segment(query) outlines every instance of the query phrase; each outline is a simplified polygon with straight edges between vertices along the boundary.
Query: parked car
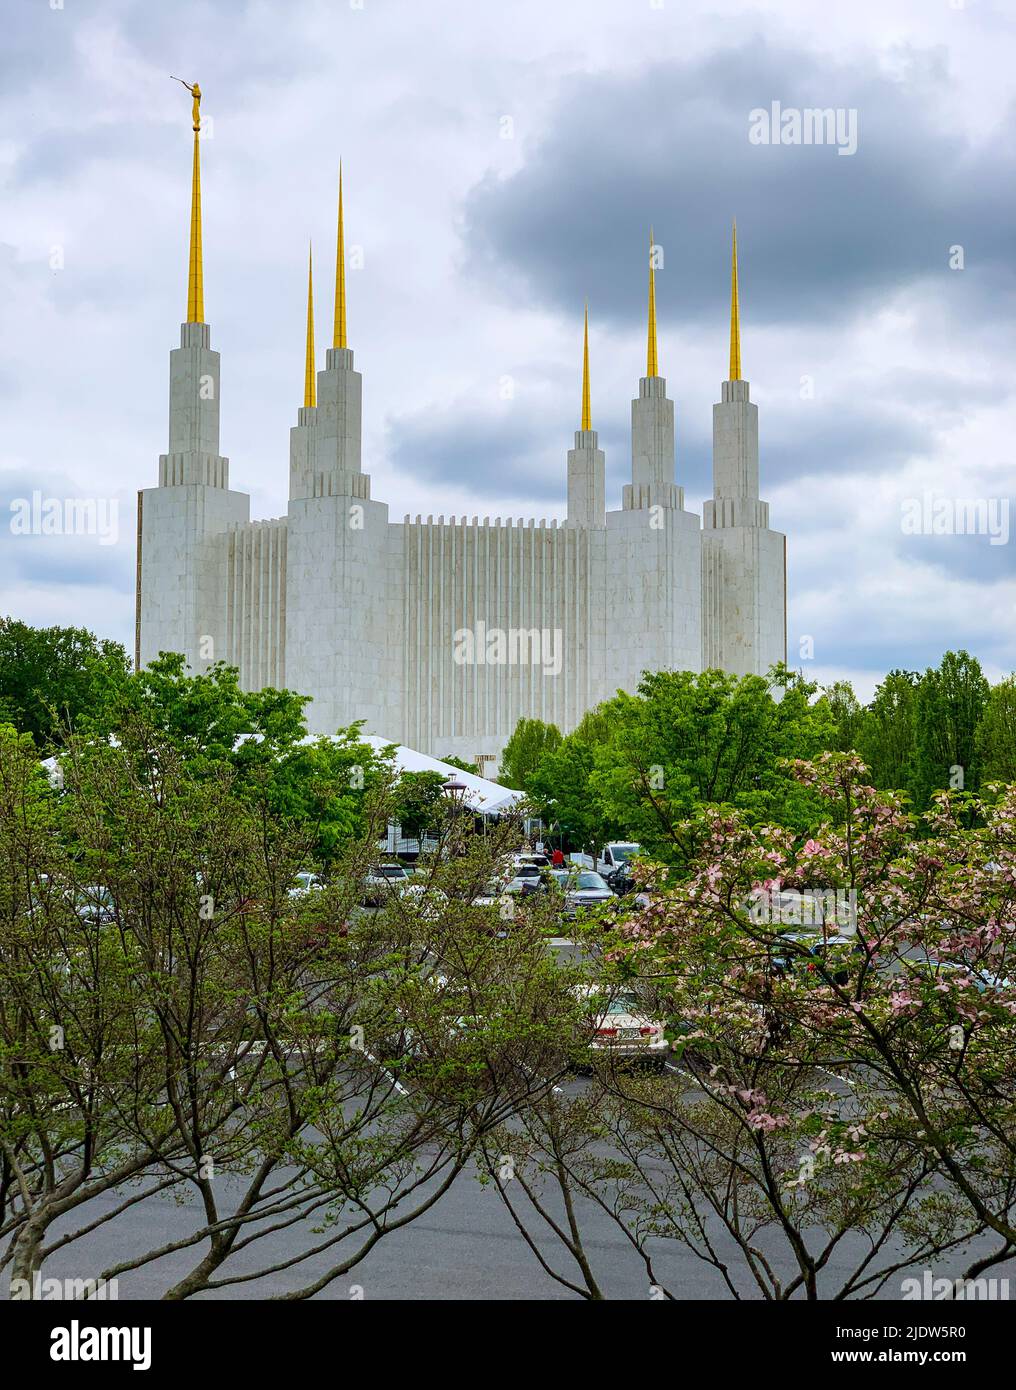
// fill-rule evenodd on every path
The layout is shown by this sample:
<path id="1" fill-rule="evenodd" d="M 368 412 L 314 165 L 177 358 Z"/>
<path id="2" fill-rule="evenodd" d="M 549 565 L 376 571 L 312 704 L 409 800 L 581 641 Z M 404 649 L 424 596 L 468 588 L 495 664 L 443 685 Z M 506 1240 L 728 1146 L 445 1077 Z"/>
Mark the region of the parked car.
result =
<path id="1" fill-rule="evenodd" d="M 388 901 L 391 894 L 404 891 L 410 883 L 409 875 L 401 864 L 383 864 L 370 869 L 365 877 L 364 884 L 363 901 L 366 906 L 377 907 Z"/>
<path id="2" fill-rule="evenodd" d="M 631 991 L 614 992 L 588 985 L 578 987 L 577 993 L 590 1004 L 592 1029 L 589 1044 L 589 1051 L 632 1060 L 646 1060 L 662 1067 L 671 1050 L 671 1045 L 665 1036 L 665 1024 L 650 1017 L 643 1002 Z"/>
<path id="3" fill-rule="evenodd" d="M 479 892 L 472 900 L 473 905 L 485 907 L 495 906 L 499 903 L 505 891 L 505 884 L 500 878 L 494 877 L 487 880 Z"/>
<path id="4" fill-rule="evenodd" d="M 572 863 L 598 873 L 608 880 L 617 872 L 627 866 L 631 860 L 641 852 L 641 846 L 634 842 L 609 842 L 603 846 L 599 854 L 595 857 L 584 853 L 571 855 Z"/>
<path id="5" fill-rule="evenodd" d="M 517 866 L 532 865 L 538 868 L 548 867 L 550 864 L 550 858 L 544 852 L 523 852 L 515 856 L 514 862 Z"/>
<path id="6" fill-rule="evenodd" d="M 568 875 L 563 885 L 565 895 L 564 908 L 566 916 L 574 918 L 582 911 L 600 906 L 613 900 L 614 896 L 610 888 L 599 873 L 589 870 L 584 870 Z"/>
<path id="7" fill-rule="evenodd" d="M 968 966 L 959 961 L 944 961 L 929 957 L 928 962 L 936 974 L 960 974 L 968 978 L 978 993 L 1009 991 L 1014 987 L 1013 982 L 982 967 Z"/>
<path id="8" fill-rule="evenodd" d="M 604 846 L 601 854 L 596 864 L 596 870 L 608 879 L 620 870 L 627 867 L 630 861 L 640 853 L 641 847 L 635 842 L 611 842 Z"/>
<path id="9" fill-rule="evenodd" d="M 110 923 L 114 918 L 114 902 L 110 889 L 100 885 L 88 885 L 77 889 L 74 894 L 75 911 L 81 920 L 98 926 Z"/>
<path id="10" fill-rule="evenodd" d="M 534 894 L 545 890 L 546 886 L 538 872 L 534 874 L 518 874 L 509 878 L 502 888 L 502 892 L 513 896 Z"/>
<path id="11" fill-rule="evenodd" d="M 546 867 L 540 869 L 535 873 L 521 871 L 509 880 L 504 891 L 514 894 L 529 895 L 550 893 L 563 894 L 568 883 L 576 881 L 576 875 L 565 870 Z"/>
<path id="12" fill-rule="evenodd" d="M 605 877 L 612 891 L 619 896 L 628 896 L 636 893 L 637 887 L 630 864 L 622 864 L 613 873 Z"/>
<path id="13" fill-rule="evenodd" d="M 502 938 L 506 937 L 515 914 L 516 894 L 509 894 L 502 878 L 494 877 L 487 881 L 471 901 L 472 906 L 488 909 L 497 909 L 494 931 L 497 936 Z M 532 882 L 528 879 L 522 879 L 519 884 L 528 886 Z"/>
<path id="14" fill-rule="evenodd" d="M 524 878 L 539 879 L 546 866 L 518 857 L 506 872 L 506 876 L 509 880 L 515 878 Z"/>
<path id="15" fill-rule="evenodd" d="M 844 962 L 830 971 L 826 969 L 825 955 L 828 948 L 849 947 L 855 952 L 860 950 L 858 939 L 838 933 L 830 933 L 824 936 L 813 932 L 788 932 L 780 934 L 780 938 L 793 948 L 773 957 L 773 968 L 778 973 L 789 973 L 802 969 L 819 974 L 828 980 L 840 986 L 848 983 L 850 974 Z"/>
<path id="16" fill-rule="evenodd" d="M 295 875 L 294 884 L 289 890 L 289 897 L 300 897 L 310 892 L 322 889 L 324 885 L 320 875 L 311 871 L 300 871 Z"/>
<path id="17" fill-rule="evenodd" d="M 543 872 L 539 880 L 522 878 L 515 881 L 518 886 L 514 891 L 523 892 L 549 891 L 563 894 L 563 910 L 568 917 L 574 918 L 579 911 L 614 901 L 614 893 L 599 874 L 591 870 L 583 870 L 552 868 Z"/>

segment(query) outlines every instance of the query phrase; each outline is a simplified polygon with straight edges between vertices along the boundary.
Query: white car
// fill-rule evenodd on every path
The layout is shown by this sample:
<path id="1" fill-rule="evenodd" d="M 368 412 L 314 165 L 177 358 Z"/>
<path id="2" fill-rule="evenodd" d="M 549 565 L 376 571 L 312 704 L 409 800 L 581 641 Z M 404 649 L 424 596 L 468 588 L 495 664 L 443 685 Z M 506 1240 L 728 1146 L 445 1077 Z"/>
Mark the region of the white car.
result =
<path id="1" fill-rule="evenodd" d="M 502 887 L 501 892 L 502 897 L 507 896 L 511 897 L 526 896 L 540 891 L 541 880 L 538 875 L 520 875 L 513 877 L 509 877 Z"/>
<path id="2" fill-rule="evenodd" d="M 365 905 L 377 907 L 387 901 L 391 895 L 405 890 L 411 881 L 404 866 L 400 864 L 383 864 L 370 869 L 365 877 L 363 900 Z"/>
<path id="3" fill-rule="evenodd" d="M 526 858 L 520 856 L 513 860 L 511 867 L 506 871 L 506 880 L 511 880 L 517 878 L 539 879 L 543 870 L 547 866 L 536 863 L 534 859 Z"/>
<path id="4" fill-rule="evenodd" d="M 671 1045 L 665 1036 L 665 1025 L 649 1016 L 643 1003 L 634 992 L 606 990 L 593 986 L 580 986 L 577 992 L 590 1005 L 592 1030 L 589 1047 L 592 1052 L 633 1059 L 644 1058 L 653 1060 L 662 1066 L 671 1050 Z"/>
<path id="5" fill-rule="evenodd" d="M 545 868 L 550 865 L 550 858 L 544 852 L 524 852 L 514 856 L 514 863 L 517 867 L 532 866 L 538 869 Z"/>
<path id="6" fill-rule="evenodd" d="M 78 889 L 73 893 L 75 909 L 79 918 L 84 922 L 99 926 L 108 924 L 114 920 L 114 902 L 112 894 L 108 888 L 100 885 L 89 885 Z"/>
<path id="7" fill-rule="evenodd" d="M 608 878 L 616 872 L 627 868 L 631 860 L 641 852 L 641 846 L 634 842 L 610 842 L 602 847 L 599 855 L 595 858 L 585 853 L 572 853 L 570 859 L 573 864 L 595 871 Z"/>
<path id="8" fill-rule="evenodd" d="M 295 875 L 294 884 L 288 891 L 290 897 L 295 898 L 304 896 L 311 892 L 323 889 L 324 885 L 319 875 L 310 871 L 300 871 Z"/>
<path id="9" fill-rule="evenodd" d="M 505 890 L 505 887 L 502 880 L 496 877 L 488 880 L 480 891 L 472 900 L 473 906 L 490 907 L 498 904 Z"/>
<path id="10" fill-rule="evenodd" d="M 613 874 L 628 867 L 630 861 L 641 852 L 641 847 L 635 842 L 611 842 L 604 846 L 601 855 L 596 864 L 596 870 L 608 878 Z"/>

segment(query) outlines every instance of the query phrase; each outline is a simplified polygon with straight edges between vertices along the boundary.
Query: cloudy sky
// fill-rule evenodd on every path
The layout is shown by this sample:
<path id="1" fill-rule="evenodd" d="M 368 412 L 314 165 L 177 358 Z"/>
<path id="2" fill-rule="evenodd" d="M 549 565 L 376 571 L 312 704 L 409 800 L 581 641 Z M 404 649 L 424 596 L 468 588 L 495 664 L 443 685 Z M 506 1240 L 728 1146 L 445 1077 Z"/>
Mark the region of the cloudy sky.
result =
<path id="1" fill-rule="evenodd" d="M 710 410 L 726 372 L 730 219 L 738 218 L 744 371 L 759 405 L 763 496 L 789 541 L 789 659 L 823 682 L 846 675 L 866 697 L 888 667 L 922 668 L 959 645 L 978 655 L 993 679 L 1016 667 L 1016 334 L 1015 10 L 1009 0 L 855 0 L 848 5 L 677 0 L 274 0 L 270 1 L 27 0 L 6 8 L 0 64 L 0 300 L 0 610 L 35 623 L 80 623 L 132 646 L 135 490 L 154 484 L 167 433 L 168 356 L 184 316 L 191 135 L 188 96 L 169 74 L 202 83 L 205 312 L 222 359 L 222 448 L 257 517 L 285 512 L 289 430 L 301 402 L 307 239 L 316 243 L 319 356 L 332 312 L 336 169 L 343 158 L 348 252 L 349 338 L 364 378 L 364 465 L 393 513 L 563 516 L 567 450 L 579 421 L 582 304 L 589 297 L 594 425 L 607 452 L 609 506 L 630 474 L 629 402 L 645 369 L 645 263 L 650 222 L 665 262 L 657 277 L 661 369 L 678 413 L 677 476 L 694 511 L 709 494 Z M 9 506 L 33 494 L 118 500 L 119 539 L 11 535 Z M 856 111 L 857 149 L 751 143 L 751 111 L 772 105 Z M 901 519 L 926 495 L 929 503 L 977 500 L 998 522 L 1008 509 L 1010 536 L 909 534 Z"/>

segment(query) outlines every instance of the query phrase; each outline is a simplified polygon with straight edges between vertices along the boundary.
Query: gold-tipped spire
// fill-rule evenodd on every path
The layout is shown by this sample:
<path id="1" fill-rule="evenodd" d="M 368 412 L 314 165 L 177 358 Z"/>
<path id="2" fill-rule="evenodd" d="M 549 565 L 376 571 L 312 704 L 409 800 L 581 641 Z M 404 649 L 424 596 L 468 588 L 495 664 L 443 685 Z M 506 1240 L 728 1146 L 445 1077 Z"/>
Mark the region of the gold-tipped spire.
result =
<path id="1" fill-rule="evenodd" d="M 198 83 L 190 84 L 176 77 L 192 94 L 192 120 L 194 136 L 193 148 L 192 189 L 188 278 L 187 323 L 204 323 L 202 236 L 199 145 L 201 89 Z"/>
<path id="2" fill-rule="evenodd" d="M 586 303 L 584 321 L 583 367 L 581 428 L 584 432 L 592 430 L 589 366 L 588 323 L 588 305 Z"/>
<path id="3" fill-rule="evenodd" d="M 312 246 L 309 247 L 308 270 L 307 316 L 304 407 L 316 407 L 316 383 L 315 360 L 313 291 Z"/>
<path id="4" fill-rule="evenodd" d="M 730 345 L 729 380 L 734 381 L 741 380 L 741 357 L 737 255 L 736 218 L 733 223 L 732 250 L 731 290 Z"/>
<path id="5" fill-rule="evenodd" d="M 334 318 L 333 349 L 347 348 L 346 302 L 346 290 L 345 277 L 342 167 L 340 161 L 339 182 L 338 219 Z"/>
<path id="6" fill-rule="evenodd" d="M 657 341 L 655 286 L 653 255 L 654 245 L 652 227 L 650 233 L 648 308 L 647 372 L 647 377 L 655 377 L 659 375 Z"/>

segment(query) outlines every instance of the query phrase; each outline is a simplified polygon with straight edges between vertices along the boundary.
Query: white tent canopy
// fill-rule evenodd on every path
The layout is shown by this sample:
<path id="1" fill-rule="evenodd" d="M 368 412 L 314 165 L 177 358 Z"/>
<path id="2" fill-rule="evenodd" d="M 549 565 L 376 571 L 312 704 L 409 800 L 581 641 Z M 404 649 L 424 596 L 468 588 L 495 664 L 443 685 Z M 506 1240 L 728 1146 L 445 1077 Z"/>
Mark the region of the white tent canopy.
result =
<path id="1" fill-rule="evenodd" d="M 524 793 L 507 787 L 402 745 L 394 745 L 394 766 L 397 772 L 437 772 L 446 779 L 454 777 L 467 788 L 462 800 L 478 814 L 489 815 L 504 813 L 524 799 Z M 390 745 L 384 738 L 374 735 L 361 735 L 361 740 L 379 751 Z"/>

